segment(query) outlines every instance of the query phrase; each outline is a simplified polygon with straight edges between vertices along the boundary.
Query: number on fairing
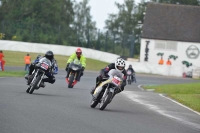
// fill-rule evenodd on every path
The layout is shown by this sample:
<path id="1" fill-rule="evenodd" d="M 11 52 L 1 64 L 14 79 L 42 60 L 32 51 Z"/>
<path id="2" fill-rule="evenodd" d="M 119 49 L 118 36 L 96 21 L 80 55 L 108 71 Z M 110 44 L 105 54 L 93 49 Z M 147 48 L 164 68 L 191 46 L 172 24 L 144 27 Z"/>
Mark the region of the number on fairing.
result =
<path id="1" fill-rule="evenodd" d="M 131 74 L 131 71 L 128 71 L 127 74 Z"/>
<path id="2" fill-rule="evenodd" d="M 46 71 L 49 67 L 47 64 L 43 63 L 42 62 L 41 67 L 44 68 Z"/>
<path id="3" fill-rule="evenodd" d="M 120 83 L 120 79 L 118 77 L 114 77 L 112 80 L 112 84 L 113 83 L 117 85 Z"/>

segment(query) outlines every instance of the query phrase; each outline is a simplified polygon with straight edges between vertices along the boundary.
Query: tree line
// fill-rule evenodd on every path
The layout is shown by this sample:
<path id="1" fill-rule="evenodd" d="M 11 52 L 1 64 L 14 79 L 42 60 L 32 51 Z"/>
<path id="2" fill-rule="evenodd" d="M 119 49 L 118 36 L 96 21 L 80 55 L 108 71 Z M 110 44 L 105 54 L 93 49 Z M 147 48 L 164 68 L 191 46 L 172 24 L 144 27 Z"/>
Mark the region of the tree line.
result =
<path id="1" fill-rule="evenodd" d="M 7 0 L 0 0 L 0 39 L 39 43 L 55 44 L 59 45 L 76 46 L 90 48 L 113 53 L 118 54 L 122 56 L 132 57 L 135 55 L 139 55 L 140 49 L 140 39 L 143 21 L 144 21 L 145 12 L 147 4 L 146 0 L 141 0 L 141 2 L 136 4 L 134 0 L 126 0 L 121 4 L 115 1 L 115 5 L 118 9 L 118 13 L 109 14 L 107 19 L 105 22 L 106 27 L 102 30 L 99 30 L 96 26 L 96 22 L 92 20 L 92 17 L 90 13 L 91 8 L 89 5 L 89 0 L 82 0 L 80 3 L 75 0 Z M 167 3 L 175 4 L 194 5 L 200 5 L 200 0 L 150 0 L 150 2 Z"/>

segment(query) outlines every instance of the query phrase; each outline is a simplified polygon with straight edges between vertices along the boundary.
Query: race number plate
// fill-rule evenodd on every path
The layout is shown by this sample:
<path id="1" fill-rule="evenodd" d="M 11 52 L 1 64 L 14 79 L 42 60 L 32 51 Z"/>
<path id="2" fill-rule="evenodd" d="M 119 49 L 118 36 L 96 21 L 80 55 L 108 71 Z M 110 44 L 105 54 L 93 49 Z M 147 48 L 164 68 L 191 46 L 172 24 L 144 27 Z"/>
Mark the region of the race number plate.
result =
<path id="1" fill-rule="evenodd" d="M 131 73 L 131 71 L 129 71 L 126 73 L 130 75 Z"/>
<path id="2" fill-rule="evenodd" d="M 112 79 L 112 83 L 117 84 L 115 85 L 119 85 L 120 81 L 118 78 L 119 77 L 115 77 Z"/>
<path id="3" fill-rule="evenodd" d="M 46 71 L 49 67 L 47 64 L 43 63 L 42 62 L 41 67 L 44 68 Z"/>

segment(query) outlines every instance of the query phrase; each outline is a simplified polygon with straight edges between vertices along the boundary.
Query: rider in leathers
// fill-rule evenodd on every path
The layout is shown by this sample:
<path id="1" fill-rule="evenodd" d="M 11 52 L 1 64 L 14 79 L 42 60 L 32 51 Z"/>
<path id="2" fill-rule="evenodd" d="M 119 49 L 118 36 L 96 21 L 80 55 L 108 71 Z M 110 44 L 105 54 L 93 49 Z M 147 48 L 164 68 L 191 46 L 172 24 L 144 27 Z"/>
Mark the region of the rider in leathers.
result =
<path id="1" fill-rule="evenodd" d="M 32 63 L 31 64 L 29 67 L 29 74 L 25 76 L 25 80 L 26 79 L 29 81 L 27 82 L 29 86 L 31 79 L 31 75 L 34 69 L 35 69 L 35 65 L 38 64 L 41 59 L 46 58 L 50 60 L 52 64 L 50 72 L 46 73 L 46 76 L 49 78 L 44 78 L 41 83 L 40 86 L 41 87 L 45 87 L 45 86 L 44 82 L 48 82 L 52 84 L 56 81 L 55 80 L 54 74 L 57 74 L 58 72 L 58 66 L 56 60 L 54 59 L 54 55 L 52 51 L 47 51 L 44 57 L 41 57 L 41 55 L 38 55 L 35 61 Z"/>
<path id="2" fill-rule="evenodd" d="M 132 65 L 129 65 L 129 68 L 125 71 L 129 72 L 127 71 L 131 71 L 132 74 L 131 77 L 133 83 L 134 79 L 133 75 L 135 72 L 133 68 L 132 69 Z M 135 80 L 135 82 L 136 82 L 136 81 Z"/>
<path id="3" fill-rule="evenodd" d="M 105 76 L 109 77 L 108 76 L 108 72 L 112 69 L 116 69 L 118 71 L 122 72 L 124 74 L 123 81 L 121 85 L 121 90 L 118 90 L 120 91 L 116 93 L 118 93 L 124 90 L 125 85 L 126 87 L 126 82 L 127 74 L 125 68 L 125 63 L 124 59 L 120 58 L 119 58 L 114 62 L 116 63 L 112 63 L 110 64 L 105 68 L 101 70 L 100 74 L 96 79 L 96 86 L 92 89 L 90 93 L 93 94 L 97 86 L 102 82 L 102 78 Z"/>

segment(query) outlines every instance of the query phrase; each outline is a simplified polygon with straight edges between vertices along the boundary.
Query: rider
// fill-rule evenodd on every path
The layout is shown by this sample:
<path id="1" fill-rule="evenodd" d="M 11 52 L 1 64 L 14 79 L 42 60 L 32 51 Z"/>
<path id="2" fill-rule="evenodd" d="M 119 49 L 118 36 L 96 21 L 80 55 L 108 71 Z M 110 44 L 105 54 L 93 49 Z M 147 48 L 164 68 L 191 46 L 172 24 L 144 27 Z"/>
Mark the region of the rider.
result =
<path id="1" fill-rule="evenodd" d="M 92 89 L 90 93 L 93 94 L 97 86 L 102 82 L 102 78 L 105 76 L 109 77 L 108 76 L 108 72 L 112 69 L 116 69 L 118 71 L 123 73 L 124 74 L 123 81 L 121 85 L 121 90 L 118 90 L 120 91 L 116 93 L 119 93 L 124 90 L 125 85 L 126 87 L 126 82 L 127 74 L 125 68 L 125 60 L 121 58 L 116 58 L 118 59 L 114 62 L 116 63 L 112 63 L 108 65 L 108 66 L 101 70 L 100 74 L 101 75 L 97 76 L 96 81 L 96 86 Z"/>
<path id="2" fill-rule="evenodd" d="M 134 81 L 133 77 L 134 79 L 133 74 L 134 73 L 135 73 L 134 69 L 133 69 L 131 64 L 130 64 L 127 70 L 128 71 L 126 72 L 131 71 L 132 75 L 131 76 L 132 82 Z"/>
<path id="3" fill-rule="evenodd" d="M 67 65 L 65 70 L 67 71 L 66 81 L 69 82 L 68 77 L 69 79 L 69 72 L 70 72 L 69 68 L 69 64 L 76 59 L 78 59 L 80 62 L 82 66 L 81 72 L 80 70 L 78 73 L 79 76 L 76 76 L 76 78 L 73 84 L 71 85 L 75 85 L 78 81 L 80 81 L 81 76 L 83 76 L 83 73 L 86 66 L 86 59 L 84 55 L 83 56 L 81 48 L 77 48 L 75 52 L 75 53 L 72 54 L 69 58 L 67 62 Z"/>
<path id="4" fill-rule="evenodd" d="M 55 82 L 55 78 L 53 74 L 57 74 L 58 72 L 58 66 L 56 60 L 54 59 L 54 55 L 52 51 L 48 51 L 44 54 L 46 55 L 43 57 L 40 55 L 37 56 L 36 60 L 32 63 L 31 64 L 29 67 L 29 74 L 26 75 L 25 78 L 26 79 L 28 80 L 28 85 L 30 84 L 31 76 L 32 73 L 34 69 L 36 64 L 38 64 L 41 59 L 46 58 L 50 60 L 52 64 L 50 72 L 46 73 L 46 76 L 49 78 L 46 78 L 42 79 L 42 81 L 40 85 L 40 87 L 45 87 L 45 86 L 44 82 L 48 82 L 52 84 Z"/>

